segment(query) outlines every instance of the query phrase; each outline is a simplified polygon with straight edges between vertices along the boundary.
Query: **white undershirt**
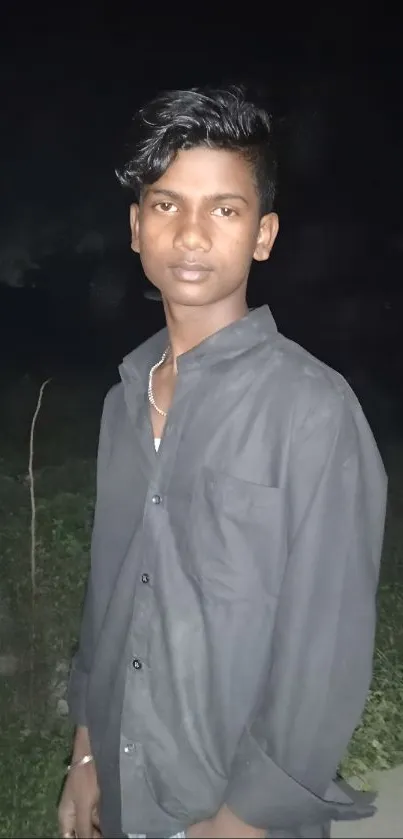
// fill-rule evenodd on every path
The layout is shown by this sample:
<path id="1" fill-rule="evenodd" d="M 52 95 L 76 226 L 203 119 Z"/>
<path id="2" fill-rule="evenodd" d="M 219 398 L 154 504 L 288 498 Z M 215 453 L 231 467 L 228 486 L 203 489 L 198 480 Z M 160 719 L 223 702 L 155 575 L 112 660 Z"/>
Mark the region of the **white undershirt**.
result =
<path id="1" fill-rule="evenodd" d="M 154 437 L 154 444 L 156 452 L 158 452 L 161 441 L 161 438 Z"/>

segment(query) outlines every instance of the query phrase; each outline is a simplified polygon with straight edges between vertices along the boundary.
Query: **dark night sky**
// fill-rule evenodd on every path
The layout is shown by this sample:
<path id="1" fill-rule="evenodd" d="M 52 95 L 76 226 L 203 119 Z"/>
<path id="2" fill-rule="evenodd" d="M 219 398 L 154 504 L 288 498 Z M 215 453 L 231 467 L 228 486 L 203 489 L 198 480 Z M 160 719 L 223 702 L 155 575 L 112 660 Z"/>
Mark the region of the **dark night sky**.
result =
<path id="1" fill-rule="evenodd" d="M 190 14 L 188 23 L 179 15 L 136 12 L 137 5 L 107 4 L 84 4 L 80 10 L 65 6 L 32 4 L 28 9 L 13 2 L 3 14 L 1 30 L 2 50 L 1 94 L 4 124 L 0 144 L 6 204 L 27 193 L 40 192 L 43 201 L 56 195 L 71 201 L 77 189 L 85 193 L 100 178 L 111 179 L 117 152 L 136 106 L 161 88 L 243 78 L 261 83 L 272 91 L 274 107 L 281 112 L 297 102 L 302 85 L 331 85 L 338 95 L 337 110 L 343 102 L 350 122 L 339 133 L 357 157 L 365 156 L 366 149 L 375 150 L 377 134 L 388 149 L 384 162 L 386 178 L 392 177 L 388 167 L 402 137 L 401 87 L 402 77 L 402 30 L 397 16 L 388 17 L 378 11 L 374 16 L 323 9 L 314 16 L 267 10 L 267 24 L 263 27 L 258 14 L 249 22 L 232 13 L 229 22 L 218 24 L 213 21 L 196 22 L 197 12 Z M 381 162 L 379 153 L 371 159 L 376 181 Z M 356 122 L 362 108 L 370 124 Z"/>
<path id="2" fill-rule="evenodd" d="M 22 219 L 28 230 L 32 216 L 50 220 L 67 217 L 78 223 L 89 207 L 99 228 L 116 226 L 127 249 L 126 202 L 113 174 L 133 112 L 145 99 L 162 89 L 241 80 L 255 84 L 268 93 L 274 115 L 279 118 L 280 182 L 279 207 L 283 232 L 287 225 L 314 220 L 362 219 L 374 228 L 371 241 L 376 249 L 376 227 L 401 235 L 403 178 L 403 112 L 401 91 L 403 78 L 403 31 L 398 12 L 393 15 L 376 8 L 376 13 L 324 8 L 312 15 L 305 8 L 295 12 L 287 5 L 268 9 L 265 25 L 258 9 L 248 18 L 220 6 L 221 22 L 206 19 L 205 8 L 189 7 L 188 15 L 160 12 L 152 5 L 149 14 L 137 5 L 85 3 L 80 7 L 32 4 L 28 7 L 14 2 L 3 7 L 0 29 L 2 128 L 0 136 L 0 178 L 2 185 L 0 208 L 0 251 L 15 220 Z M 283 235 L 276 249 L 289 240 Z"/>

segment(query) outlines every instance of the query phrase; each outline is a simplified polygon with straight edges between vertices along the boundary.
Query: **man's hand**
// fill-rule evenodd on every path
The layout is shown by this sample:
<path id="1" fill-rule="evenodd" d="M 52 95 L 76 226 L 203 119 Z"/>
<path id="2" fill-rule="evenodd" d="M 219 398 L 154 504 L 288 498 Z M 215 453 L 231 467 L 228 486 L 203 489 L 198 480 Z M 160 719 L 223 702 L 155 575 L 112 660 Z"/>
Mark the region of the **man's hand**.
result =
<path id="1" fill-rule="evenodd" d="M 66 779 L 58 810 L 60 836 L 64 839 L 98 839 L 101 835 L 99 828 L 98 808 L 99 796 L 99 791 L 94 763 L 92 762 L 71 769 Z M 78 729 L 75 740 L 73 754 L 73 762 L 91 751 L 86 729 Z"/>
<path id="2" fill-rule="evenodd" d="M 254 828 L 241 820 L 224 804 L 215 817 L 193 825 L 186 832 L 187 839 L 235 839 L 264 839 L 267 835 L 266 830 Z"/>

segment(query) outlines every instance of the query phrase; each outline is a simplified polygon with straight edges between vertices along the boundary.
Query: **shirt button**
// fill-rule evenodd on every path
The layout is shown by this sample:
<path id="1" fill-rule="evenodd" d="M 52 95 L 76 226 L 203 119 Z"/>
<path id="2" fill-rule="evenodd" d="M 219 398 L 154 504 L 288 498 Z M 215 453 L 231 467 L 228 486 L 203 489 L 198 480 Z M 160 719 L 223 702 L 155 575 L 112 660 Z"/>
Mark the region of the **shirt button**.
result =
<path id="1" fill-rule="evenodd" d="M 144 583 L 148 583 L 150 578 L 148 573 L 143 573 L 141 576 L 141 581 Z"/>
<path id="2" fill-rule="evenodd" d="M 142 668 L 142 664 L 139 659 L 135 658 L 132 663 L 132 665 L 134 669 L 139 670 Z"/>
<path id="3" fill-rule="evenodd" d="M 160 495 L 156 494 L 152 497 L 152 503 L 157 505 L 161 503 L 161 499 Z"/>

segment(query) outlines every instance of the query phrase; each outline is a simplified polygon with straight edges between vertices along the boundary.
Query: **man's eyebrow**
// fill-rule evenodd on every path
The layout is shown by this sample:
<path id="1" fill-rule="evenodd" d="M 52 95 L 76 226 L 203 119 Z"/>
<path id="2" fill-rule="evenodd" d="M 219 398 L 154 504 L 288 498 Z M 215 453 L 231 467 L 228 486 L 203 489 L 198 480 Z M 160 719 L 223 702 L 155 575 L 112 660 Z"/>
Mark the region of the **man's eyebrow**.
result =
<path id="1" fill-rule="evenodd" d="M 171 190 L 159 188 L 147 187 L 147 194 L 151 194 L 155 196 L 159 195 L 171 198 L 175 200 L 180 200 L 184 197 L 176 192 Z"/>
<path id="2" fill-rule="evenodd" d="M 208 202 L 222 202 L 228 200 L 239 200 L 248 205 L 249 203 L 245 197 L 240 194 L 227 192 L 229 193 L 218 193 L 204 196 Z M 173 190 L 149 187 L 146 193 L 156 196 L 161 195 L 161 196 L 170 198 L 177 201 L 180 200 L 185 200 L 185 196 Z"/>
<path id="3" fill-rule="evenodd" d="M 217 201 L 221 202 L 227 200 L 240 200 L 247 205 L 249 203 L 245 197 L 241 194 L 235 193 L 219 193 L 212 195 L 208 196 L 208 201 Z"/>

